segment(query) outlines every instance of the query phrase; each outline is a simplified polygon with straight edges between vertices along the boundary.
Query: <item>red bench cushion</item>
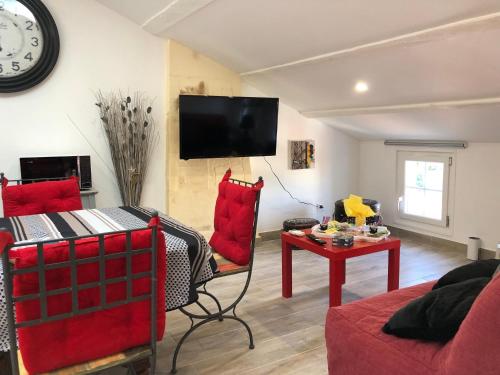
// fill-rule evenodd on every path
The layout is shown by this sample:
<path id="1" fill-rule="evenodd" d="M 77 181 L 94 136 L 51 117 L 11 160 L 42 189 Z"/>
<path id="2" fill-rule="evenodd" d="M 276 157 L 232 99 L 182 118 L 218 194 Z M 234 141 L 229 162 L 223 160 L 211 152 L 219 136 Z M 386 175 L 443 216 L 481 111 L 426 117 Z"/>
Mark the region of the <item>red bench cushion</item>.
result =
<path id="1" fill-rule="evenodd" d="M 150 339 L 150 299 L 101 311 L 43 324 L 18 330 L 19 346 L 25 367 L 31 373 L 41 373 L 107 356 L 134 347 L 146 344 Z M 161 231 L 158 231 L 158 298 L 157 323 L 158 341 L 163 337 L 165 326 L 165 295 L 166 261 L 165 239 Z M 14 277 L 14 295 L 19 296 L 39 292 L 38 276 L 35 272 Z M 47 290 L 69 287 L 71 280 L 69 267 L 46 271 L 46 282 Z M 34 266 L 37 262 L 37 252 L 35 246 L 11 251 L 11 257 L 15 262 L 15 268 L 20 269 Z M 66 261 L 70 256 L 67 241 L 44 247 L 44 256 L 46 264 Z M 48 316 L 71 312 L 71 293 L 48 297 Z M 40 304 L 38 300 L 16 303 L 17 322 L 40 318 Z M 86 258 L 98 255 L 99 247 L 96 237 L 77 241 L 75 249 L 77 258 Z M 77 266 L 78 284 L 99 281 L 99 267 L 96 262 Z M 91 288 L 78 292 L 79 308 L 89 308 L 100 304 L 99 288 Z M 126 245 L 125 234 L 107 235 L 104 243 L 107 254 L 123 252 Z M 106 260 L 106 279 L 125 276 L 125 258 Z M 107 285 L 106 298 L 108 303 L 126 299 L 126 282 Z M 146 253 L 132 256 L 132 272 L 137 273 L 150 271 L 151 255 Z M 151 231 L 145 230 L 132 233 L 132 249 L 138 249 L 151 247 Z M 150 277 L 133 280 L 133 296 L 139 296 L 150 292 Z"/>
<path id="2" fill-rule="evenodd" d="M 4 178 L 2 190 L 2 195 L 4 214 L 5 217 L 19 216 L 76 210 L 82 210 L 82 205 L 77 177 L 72 177 L 66 180 L 41 182 L 22 185 L 16 185 L 8 186 L 8 180 Z"/>
<path id="3" fill-rule="evenodd" d="M 229 181 L 232 172 L 228 170 L 219 185 L 219 193 L 216 203 L 214 219 L 214 232 L 209 242 L 213 249 L 224 257 L 239 265 L 248 265 L 250 257 L 250 247 L 253 234 L 254 214 L 254 210 L 257 194 L 263 187 L 263 181 L 259 181 L 255 186 L 249 187 L 236 184 Z"/>

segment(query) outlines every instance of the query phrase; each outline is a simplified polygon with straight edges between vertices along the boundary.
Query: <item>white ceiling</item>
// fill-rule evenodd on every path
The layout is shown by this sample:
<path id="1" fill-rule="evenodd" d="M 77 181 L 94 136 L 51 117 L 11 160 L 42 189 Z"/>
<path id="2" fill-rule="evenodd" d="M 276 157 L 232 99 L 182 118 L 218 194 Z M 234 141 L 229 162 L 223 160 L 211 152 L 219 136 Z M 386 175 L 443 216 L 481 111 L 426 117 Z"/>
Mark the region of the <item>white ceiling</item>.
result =
<path id="1" fill-rule="evenodd" d="M 319 118 L 325 122 L 351 134 L 360 139 L 412 139 L 465 140 L 471 142 L 500 141 L 500 104 L 481 107 L 466 107 L 451 109 L 430 109 L 408 112 L 398 112 L 378 114 L 369 114 L 345 117 L 341 116 L 333 118 Z"/>
<path id="2" fill-rule="evenodd" d="M 140 1 L 108 0 L 99 0 L 99 2 L 125 16 L 141 26 L 152 17 L 175 2 L 177 0 L 144 0 Z"/>
<path id="3" fill-rule="evenodd" d="M 316 118 L 362 139 L 406 138 L 421 139 L 461 139 L 469 141 L 500 141 L 500 12 L 500 0 L 377 0 L 250 0 L 97 0 L 157 35 L 174 39 L 241 73 L 245 80 L 270 96 L 277 96 L 307 116 Z M 363 94 L 354 93 L 353 87 L 359 79 L 369 83 L 370 90 Z M 313 58 L 307 62 L 296 61 Z M 480 104 L 486 99 L 488 104 Z"/>

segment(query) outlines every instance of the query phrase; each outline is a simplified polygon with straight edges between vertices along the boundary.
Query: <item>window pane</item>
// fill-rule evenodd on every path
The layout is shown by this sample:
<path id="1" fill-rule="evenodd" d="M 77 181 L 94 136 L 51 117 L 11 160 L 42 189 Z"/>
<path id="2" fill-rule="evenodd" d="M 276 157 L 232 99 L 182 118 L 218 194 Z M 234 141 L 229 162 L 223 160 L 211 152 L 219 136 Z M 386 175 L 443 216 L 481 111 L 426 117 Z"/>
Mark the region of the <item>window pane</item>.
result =
<path id="1" fill-rule="evenodd" d="M 444 174 L 448 170 L 446 164 L 443 160 L 443 154 L 432 155 L 428 153 L 421 157 L 428 160 L 419 160 L 417 153 L 409 153 L 405 156 L 403 152 L 402 158 L 397 161 L 402 163 L 404 174 L 402 179 L 403 186 L 399 187 L 403 190 L 401 213 L 417 217 L 439 221 L 442 221 L 447 212 L 443 212 L 443 200 L 446 196 L 445 186 L 445 182 L 448 177 Z"/>
<path id="2" fill-rule="evenodd" d="M 407 187 L 405 188 L 404 211 L 407 214 L 419 216 L 424 216 L 425 210 L 424 211 L 425 194 L 425 190 L 416 188 Z"/>
<path id="3" fill-rule="evenodd" d="M 426 165 L 425 184 L 425 188 L 439 191 L 443 191 L 443 183 L 444 167 L 444 163 L 436 162 L 427 162 Z"/>
<path id="4" fill-rule="evenodd" d="M 405 163 L 404 212 L 409 215 L 418 216 L 438 220 L 442 220 L 443 212 L 444 166 L 442 162 L 419 161 L 413 160 L 406 160 Z"/>
<path id="5" fill-rule="evenodd" d="M 440 220 L 442 219 L 442 201 L 443 193 L 438 191 L 426 190 L 425 193 L 425 197 L 424 210 L 425 212 L 423 216 L 433 219 Z"/>
<path id="6" fill-rule="evenodd" d="M 405 187 L 424 188 L 425 186 L 424 178 L 425 174 L 425 162 L 417 161 L 405 161 Z"/>
<path id="7" fill-rule="evenodd" d="M 406 214 L 440 220 L 442 219 L 442 199 L 443 193 L 435 191 L 423 189 L 413 188 L 405 188 L 404 211 Z"/>

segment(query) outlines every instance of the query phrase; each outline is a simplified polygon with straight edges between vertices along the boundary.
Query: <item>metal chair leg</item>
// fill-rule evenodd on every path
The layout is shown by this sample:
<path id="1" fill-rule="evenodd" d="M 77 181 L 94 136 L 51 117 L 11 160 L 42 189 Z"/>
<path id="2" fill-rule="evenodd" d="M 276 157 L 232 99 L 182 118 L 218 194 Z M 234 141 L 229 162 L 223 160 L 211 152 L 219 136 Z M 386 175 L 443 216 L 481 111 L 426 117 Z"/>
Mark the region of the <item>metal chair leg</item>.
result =
<path id="1" fill-rule="evenodd" d="M 192 326 L 189 330 L 185 333 L 177 344 L 174 354 L 173 359 L 171 371 L 172 374 L 175 374 L 177 371 L 176 366 L 177 362 L 177 358 L 179 354 L 181 348 L 185 340 L 199 327 L 205 324 L 215 320 L 219 318 L 217 317 L 213 317 L 211 318 L 205 319 Z"/>
<path id="2" fill-rule="evenodd" d="M 218 313 L 210 314 L 209 312 L 198 300 L 197 303 L 207 315 L 194 314 L 181 307 L 179 310 L 191 319 L 192 323 L 194 318 L 202 321 L 192 326 L 181 338 L 176 347 L 174 354 L 171 372 L 172 374 L 176 374 L 176 368 L 177 358 L 184 342 L 191 333 L 199 327 L 209 322 L 216 320 L 222 321 L 225 318 L 235 320 L 241 323 L 246 329 L 249 336 L 249 348 L 253 350 L 255 346 L 254 344 L 253 335 L 250 328 L 247 323 L 240 318 L 236 316 L 235 309 L 246 293 L 251 279 L 251 268 L 250 268 L 244 288 L 240 294 L 233 303 L 223 309 L 217 298 L 213 295 L 205 290 L 198 290 L 198 293 L 204 294 L 212 298 L 216 303 L 219 309 Z M 225 315 L 227 313 L 232 310 L 233 316 Z"/>
<path id="3" fill-rule="evenodd" d="M 251 330 L 249 326 L 245 321 L 240 318 L 236 316 L 229 316 L 225 315 L 224 318 L 227 319 L 231 319 L 240 322 L 246 329 L 248 333 L 249 337 L 249 349 L 253 349 L 255 348 L 252 331 Z"/>
<path id="4" fill-rule="evenodd" d="M 150 370 L 149 374 L 151 375 L 155 375 L 156 371 L 156 361 L 157 363 L 156 357 L 156 353 L 153 353 L 153 354 L 150 359 Z"/>
<path id="5" fill-rule="evenodd" d="M 223 321 L 222 311 L 222 307 L 220 303 L 216 297 L 205 289 L 203 290 L 199 290 L 198 293 L 201 294 L 205 295 L 211 298 L 216 304 L 220 315 L 218 320 L 221 321 Z"/>
<path id="6" fill-rule="evenodd" d="M 137 373 L 136 372 L 133 364 L 128 364 L 127 367 L 128 371 L 127 369 L 127 375 L 137 375 Z"/>
<path id="7" fill-rule="evenodd" d="M 178 310 L 191 319 L 199 319 L 201 320 L 210 318 L 217 317 L 219 321 L 223 321 L 223 314 L 230 310 L 232 307 L 228 309 L 222 309 L 221 305 L 215 296 L 208 293 L 209 292 L 204 292 L 198 291 L 199 294 L 204 294 L 210 296 L 216 303 L 218 308 L 218 312 L 212 313 L 199 301 L 193 302 L 198 306 L 206 313 L 204 314 L 198 314 L 192 313 L 182 307 L 178 308 Z"/>
<path id="8" fill-rule="evenodd" d="M 177 371 L 176 364 L 177 366 L 177 359 L 180 352 L 181 347 L 185 341 L 195 330 L 203 325 L 218 319 L 218 317 L 214 317 L 206 319 L 201 321 L 193 326 L 184 334 L 180 340 L 177 345 L 174 353 L 171 371 L 172 374 L 175 374 Z M 245 321 L 240 318 L 236 316 L 224 315 L 223 318 L 237 321 L 241 323 L 246 329 L 249 336 L 249 349 L 253 349 L 255 348 L 252 331 L 249 326 Z"/>

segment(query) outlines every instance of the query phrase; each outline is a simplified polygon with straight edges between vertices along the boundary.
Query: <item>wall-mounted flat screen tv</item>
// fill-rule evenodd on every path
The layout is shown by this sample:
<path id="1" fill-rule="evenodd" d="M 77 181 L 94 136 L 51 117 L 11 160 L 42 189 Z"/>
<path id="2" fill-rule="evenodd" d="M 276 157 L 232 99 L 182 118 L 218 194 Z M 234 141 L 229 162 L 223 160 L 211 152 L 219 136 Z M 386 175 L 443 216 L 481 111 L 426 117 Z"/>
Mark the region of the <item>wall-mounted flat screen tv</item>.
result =
<path id="1" fill-rule="evenodd" d="M 268 156 L 276 154 L 277 131 L 279 98 L 232 97 L 215 96 L 179 95 L 180 134 L 180 159 L 187 159 L 256 156 Z"/>

